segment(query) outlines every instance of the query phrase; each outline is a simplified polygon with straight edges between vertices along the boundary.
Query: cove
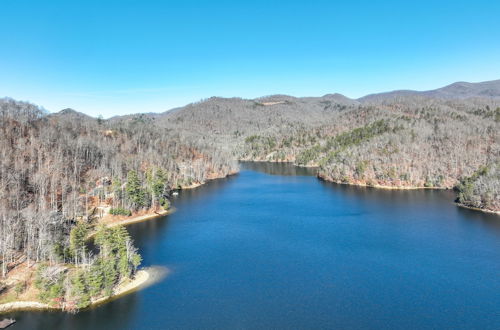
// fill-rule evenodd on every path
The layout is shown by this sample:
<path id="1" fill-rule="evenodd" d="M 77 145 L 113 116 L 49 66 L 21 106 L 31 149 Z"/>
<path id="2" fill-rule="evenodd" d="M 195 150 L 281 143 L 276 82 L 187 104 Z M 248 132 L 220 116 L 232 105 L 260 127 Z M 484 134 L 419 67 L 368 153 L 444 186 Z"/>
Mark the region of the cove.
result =
<path id="1" fill-rule="evenodd" d="M 242 163 L 242 170 L 238 175 L 214 181 L 196 189 L 183 191 L 173 201 L 176 212 L 165 217 L 127 227 L 144 258 L 143 266 L 159 265 L 169 268 L 170 274 L 159 283 L 99 307 L 74 315 L 57 312 L 23 312 L 7 314 L 18 319 L 14 329 L 323 329 L 341 328 L 356 329 L 496 329 L 500 323 L 500 217 L 460 208 L 453 204 L 454 193 L 447 191 L 396 191 L 337 185 L 320 181 L 315 176 L 314 170 L 294 167 L 286 164 Z"/>

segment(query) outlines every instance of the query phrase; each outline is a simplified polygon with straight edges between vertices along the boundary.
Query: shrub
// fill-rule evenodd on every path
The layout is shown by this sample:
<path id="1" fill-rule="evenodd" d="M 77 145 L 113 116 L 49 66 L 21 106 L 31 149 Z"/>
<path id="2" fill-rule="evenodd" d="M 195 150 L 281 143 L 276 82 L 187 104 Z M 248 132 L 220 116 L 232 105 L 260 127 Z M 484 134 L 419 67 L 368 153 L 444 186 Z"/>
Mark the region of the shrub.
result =
<path id="1" fill-rule="evenodd" d="M 120 215 L 127 216 L 131 216 L 132 214 L 130 210 L 123 208 L 119 207 L 117 208 L 111 208 L 109 212 L 109 214 L 114 215 Z"/>

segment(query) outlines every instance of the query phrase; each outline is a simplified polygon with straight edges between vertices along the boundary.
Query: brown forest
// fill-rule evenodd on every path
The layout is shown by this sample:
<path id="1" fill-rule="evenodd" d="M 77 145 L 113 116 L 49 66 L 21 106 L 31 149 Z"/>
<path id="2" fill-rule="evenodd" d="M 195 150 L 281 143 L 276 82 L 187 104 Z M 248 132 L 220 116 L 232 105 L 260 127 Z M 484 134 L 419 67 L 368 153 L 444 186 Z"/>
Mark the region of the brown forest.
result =
<path id="1" fill-rule="evenodd" d="M 171 190 L 199 183 L 237 172 L 237 160 L 287 161 L 300 166 L 318 166 L 320 178 L 340 183 L 398 188 L 457 188 L 457 201 L 468 206 L 500 212 L 500 81 L 480 84 L 454 84 L 438 90 L 426 92 L 394 92 L 369 96 L 355 100 L 337 94 L 305 98 L 277 95 L 250 100 L 235 98 L 212 98 L 159 114 L 138 114 L 105 119 L 93 118 L 69 109 L 52 114 L 33 104 L 6 99 L 0 100 L 0 125 L 2 133 L 0 141 L 0 258 L 3 276 L 9 271 L 8 265 L 21 256 L 30 261 L 56 261 L 55 242 L 64 246 L 69 246 L 70 232 L 77 222 L 91 221 L 96 208 L 103 199 L 118 210 L 133 210 L 154 208 L 166 201 Z"/>

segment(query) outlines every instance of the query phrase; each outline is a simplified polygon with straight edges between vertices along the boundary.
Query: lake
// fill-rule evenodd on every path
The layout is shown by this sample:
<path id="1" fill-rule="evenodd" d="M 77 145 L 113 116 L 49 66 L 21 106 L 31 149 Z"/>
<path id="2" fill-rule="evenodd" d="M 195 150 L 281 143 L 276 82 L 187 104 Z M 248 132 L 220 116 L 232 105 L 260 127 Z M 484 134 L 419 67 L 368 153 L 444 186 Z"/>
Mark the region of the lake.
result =
<path id="1" fill-rule="evenodd" d="M 166 217 L 133 225 L 128 227 L 144 259 L 143 266 L 158 265 L 168 267 L 171 273 L 159 283 L 94 309 L 74 315 L 57 312 L 26 312 L 11 314 L 19 321 L 12 329 L 330 329 L 498 329 L 500 325 L 500 217 L 459 208 L 453 204 L 454 194 L 449 191 L 395 191 L 338 185 L 317 180 L 314 171 L 285 164 L 243 163 L 241 172 L 235 176 L 211 182 L 197 189 L 183 191 L 172 200 L 177 212 Z"/>

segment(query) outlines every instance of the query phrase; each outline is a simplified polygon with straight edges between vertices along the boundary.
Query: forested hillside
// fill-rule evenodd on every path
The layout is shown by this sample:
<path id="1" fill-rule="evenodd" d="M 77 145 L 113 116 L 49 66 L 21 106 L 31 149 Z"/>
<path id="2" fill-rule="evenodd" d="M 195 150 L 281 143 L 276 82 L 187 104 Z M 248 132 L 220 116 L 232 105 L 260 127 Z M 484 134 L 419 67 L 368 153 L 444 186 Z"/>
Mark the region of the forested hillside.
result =
<path id="1" fill-rule="evenodd" d="M 231 157 L 201 141 L 195 141 L 155 126 L 151 121 L 138 115 L 118 123 L 93 118 L 69 109 L 51 115 L 37 106 L 4 98 L 0 102 L 0 211 L 0 260 L 2 277 L 19 264 L 48 261 L 52 264 L 83 261 L 90 265 L 100 260 L 98 255 L 92 256 L 88 250 L 80 256 L 78 250 L 71 250 L 71 234 L 78 224 L 95 225 L 98 213 L 111 207 L 110 213 L 128 215 L 140 210 L 168 208 L 168 195 L 172 189 L 202 183 L 206 180 L 225 176 L 236 171 L 238 166 Z"/>
<path id="2" fill-rule="evenodd" d="M 104 210 L 112 215 L 129 216 L 142 210 L 156 210 L 169 207 L 168 197 L 172 189 L 196 185 L 237 171 L 237 160 L 272 161 L 286 161 L 302 166 L 318 166 L 320 178 L 340 183 L 397 188 L 457 188 L 459 204 L 500 212 L 500 179 L 498 173 L 500 154 L 500 81 L 477 84 L 458 83 L 434 91 L 420 92 L 406 91 L 372 95 L 356 100 L 337 94 L 304 98 L 276 95 L 251 100 L 236 98 L 212 98 L 159 114 L 139 114 L 107 119 L 93 118 L 69 109 L 50 114 L 33 104 L 6 99 L 0 99 L 0 126 L 2 133 L 0 141 L 0 256 L 2 277 L 20 263 L 84 263 L 97 271 L 103 271 L 101 257 L 83 249 L 75 249 L 71 239 L 80 232 L 96 226 L 97 215 Z M 115 261 L 114 278 L 115 283 L 120 280 L 119 262 Z M 123 270 L 124 275 L 137 267 L 131 258 L 128 263 L 134 267 Z M 131 244 L 124 233 L 120 244 Z M 102 284 L 95 290 L 102 292 L 110 289 Z"/>
<path id="3" fill-rule="evenodd" d="M 481 208 L 489 210 L 500 210 L 500 200 L 499 196 L 500 186 L 500 162 L 496 162 L 482 167 L 469 177 L 463 178 L 457 188 L 458 193 L 457 202 L 469 207 L 476 208 Z"/>
<path id="4" fill-rule="evenodd" d="M 8 239 L 2 241 L 2 251 L 25 249 L 29 257 L 36 260 L 50 258 L 50 248 L 43 241 L 54 241 L 53 236 L 65 232 L 64 227 L 77 218 L 89 216 L 91 197 L 99 193 L 98 188 L 108 181 L 121 191 L 121 183 L 126 183 L 129 170 L 136 173 L 145 191 L 153 191 L 148 185 L 148 174 L 154 176 L 161 172 L 164 189 L 159 193 L 163 195 L 170 189 L 230 173 L 236 170 L 235 164 L 229 157 L 205 144 L 198 144 L 156 127 L 147 120 L 140 117 L 116 124 L 89 117 L 71 110 L 66 110 L 50 116 L 32 104 L 3 99 L 0 103 L 1 118 L 0 123 L 2 132 L 0 166 L 0 202 L 2 206 L 2 230 Z M 128 208 L 149 207 L 159 195 L 139 203 L 117 193 L 113 196 L 115 205 L 122 196 Z"/>

